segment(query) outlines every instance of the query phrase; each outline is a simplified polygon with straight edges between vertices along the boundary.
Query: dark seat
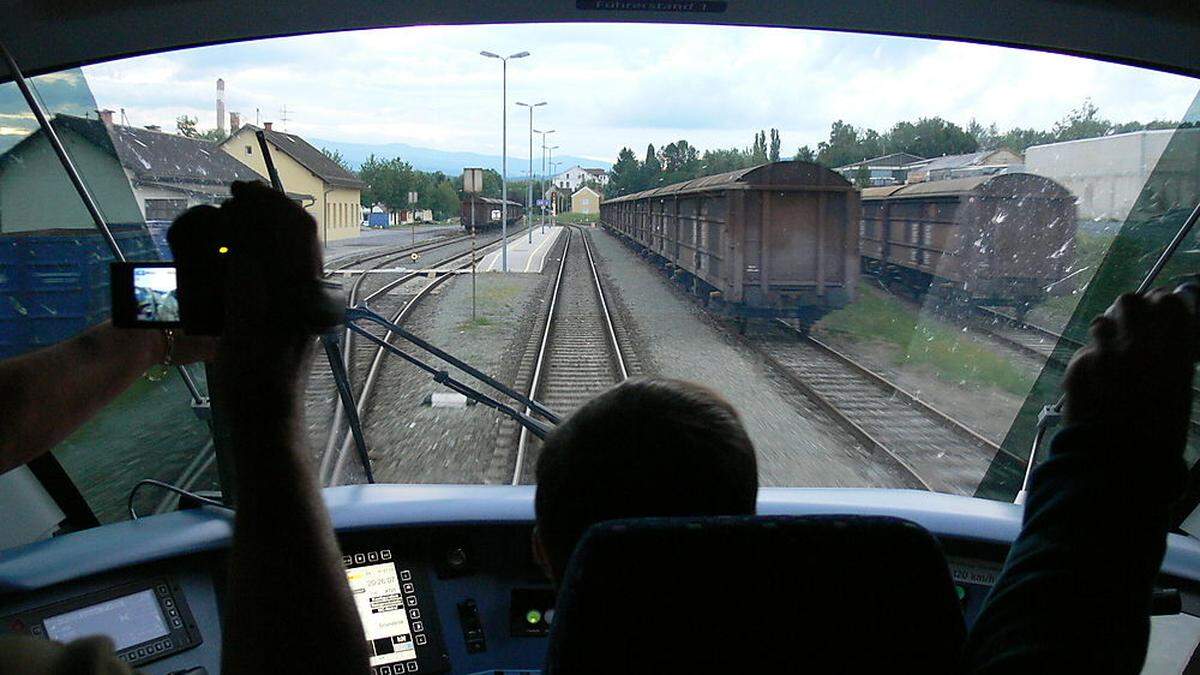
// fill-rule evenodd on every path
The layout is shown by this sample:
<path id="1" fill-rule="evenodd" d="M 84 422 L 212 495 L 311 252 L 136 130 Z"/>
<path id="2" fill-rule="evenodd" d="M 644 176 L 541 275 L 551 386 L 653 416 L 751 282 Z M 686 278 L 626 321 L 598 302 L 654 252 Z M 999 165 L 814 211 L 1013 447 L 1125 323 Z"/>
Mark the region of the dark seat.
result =
<path id="1" fill-rule="evenodd" d="M 945 558 L 936 540 L 924 528 L 905 520 L 877 517 L 788 517 L 649 518 L 606 522 L 592 527 L 577 546 L 563 579 L 549 643 L 547 671 L 550 675 L 585 673 L 636 673 L 893 672 L 952 673 L 965 638 L 964 621 Z"/>

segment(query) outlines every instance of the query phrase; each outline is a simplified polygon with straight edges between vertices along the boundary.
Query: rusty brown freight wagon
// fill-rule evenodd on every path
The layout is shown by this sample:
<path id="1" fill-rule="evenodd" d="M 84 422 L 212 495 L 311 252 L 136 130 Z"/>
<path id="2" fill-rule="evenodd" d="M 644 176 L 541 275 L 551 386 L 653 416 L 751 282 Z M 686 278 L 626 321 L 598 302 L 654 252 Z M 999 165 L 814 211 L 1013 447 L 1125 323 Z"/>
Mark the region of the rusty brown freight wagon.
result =
<path id="1" fill-rule="evenodd" d="M 787 160 L 705 177 L 603 201 L 600 212 L 605 225 L 637 249 L 656 260 L 718 310 L 736 316 L 788 316 L 809 322 L 853 300 L 860 267 L 858 248 L 859 200 L 857 190 L 842 176 L 816 164 Z"/>
<path id="2" fill-rule="evenodd" d="M 862 191 L 861 249 L 863 270 L 909 288 L 916 295 L 931 291 L 945 299 L 979 305 L 1010 306 L 1022 313 L 1049 294 L 1069 293 L 1077 225 L 1075 199 L 1065 187 L 1049 178 L 1025 173 L 1011 173 L 866 189 Z"/>
<path id="3" fill-rule="evenodd" d="M 504 201 L 500 199 L 476 196 L 472 198 L 468 197 L 462 200 L 460 206 L 460 221 L 463 229 L 469 232 L 473 224 L 478 231 L 501 228 Z M 514 227 L 524 215 L 525 206 L 510 199 L 507 203 L 507 227 Z"/>

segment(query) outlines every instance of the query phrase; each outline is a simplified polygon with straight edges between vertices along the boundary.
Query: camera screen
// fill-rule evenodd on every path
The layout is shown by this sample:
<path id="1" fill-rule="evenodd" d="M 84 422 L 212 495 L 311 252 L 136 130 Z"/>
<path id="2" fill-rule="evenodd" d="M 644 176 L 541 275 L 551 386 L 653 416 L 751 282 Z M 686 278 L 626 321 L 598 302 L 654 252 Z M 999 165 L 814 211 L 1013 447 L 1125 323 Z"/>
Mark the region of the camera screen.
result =
<path id="1" fill-rule="evenodd" d="M 133 288 L 136 307 L 136 320 L 140 322 L 180 322 L 179 306 L 177 296 L 176 269 L 172 267 L 134 267 L 133 272 Z"/>

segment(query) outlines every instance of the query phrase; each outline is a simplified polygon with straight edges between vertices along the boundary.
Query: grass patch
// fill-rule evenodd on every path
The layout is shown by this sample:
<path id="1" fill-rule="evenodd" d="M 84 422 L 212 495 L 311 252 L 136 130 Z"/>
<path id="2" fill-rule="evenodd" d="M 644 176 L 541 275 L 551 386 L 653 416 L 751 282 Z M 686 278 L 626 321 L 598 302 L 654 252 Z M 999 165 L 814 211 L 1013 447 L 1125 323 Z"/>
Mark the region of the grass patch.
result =
<path id="1" fill-rule="evenodd" d="M 579 224 L 595 222 L 599 220 L 599 214 L 586 214 L 573 212 L 559 213 L 556 218 L 559 223 L 566 224 Z"/>
<path id="2" fill-rule="evenodd" d="M 973 342 L 958 329 L 921 315 L 918 311 L 889 296 L 883 291 L 860 284 L 858 299 L 849 306 L 831 313 L 816 325 L 818 329 L 850 340 L 863 342 L 872 341 L 881 342 L 894 347 L 893 364 L 897 366 L 926 365 L 938 379 L 953 383 L 969 383 L 997 388 L 1023 397 L 1034 383 L 1031 377 L 985 346 Z"/>
<path id="3" fill-rule="evenodd" d="M 522 296 L 523 286 L 520 280 L 499 275 L 477 275 L 475 300 L 476 314 L 475 319 L 467 318 L 457 324 L 460 331 L 485 328 L 504 323 L 512 319 L 517 308 L 514 303 Z M 470 304 L 470 281 L 467 277 L 459 280 L 469 286 L 466 288 L 465 307 L 469 312 Z"/>
<path id="4" fill-rule="evenodd" d="M 480 328 L 486 328 L 495 325 L 495 321 L 491 317 L 484 315 L 477 315 L 476 318 L 463 321 L 458 324 L 458 327 L 460 331 L 470 330 Z"/>
<path id="5" fill-rule="evenodd" d="M 1115 237 L 1114 233 L 1102 233 L 1090 232 L 1080 229 L 1076 235 L 1075 261 L 1070 271 L 1083 270 L 1064 283 L 1063 295 L 1051 296 L 1031 309 L 1028 315 L 1028 321 L 1053 329 L 1058 329 L 1066 325 L 1083 295 L 1084 290 L 1093 277 Z"/>

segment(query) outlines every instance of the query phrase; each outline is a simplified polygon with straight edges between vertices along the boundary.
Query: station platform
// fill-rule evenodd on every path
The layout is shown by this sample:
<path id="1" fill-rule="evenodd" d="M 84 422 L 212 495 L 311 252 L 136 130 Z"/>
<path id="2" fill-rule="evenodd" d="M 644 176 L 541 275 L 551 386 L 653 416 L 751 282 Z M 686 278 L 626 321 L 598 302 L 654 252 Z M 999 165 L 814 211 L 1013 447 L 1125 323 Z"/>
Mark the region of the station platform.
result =
<path id="1" fill-rule="evenodd" d="M 534 228 L 531 242 L 525 232 L 510 235 L 508 246 L 508 271 L 512 273 L 540 273 L 544 266 L 546 257 L 563 228 L 559 226 L 547 226 L 543 235 L 541 228 Z M 502 272 L 501 250 L 497 250 L 482 258 L 477 268 L 477 272 Z"/>

